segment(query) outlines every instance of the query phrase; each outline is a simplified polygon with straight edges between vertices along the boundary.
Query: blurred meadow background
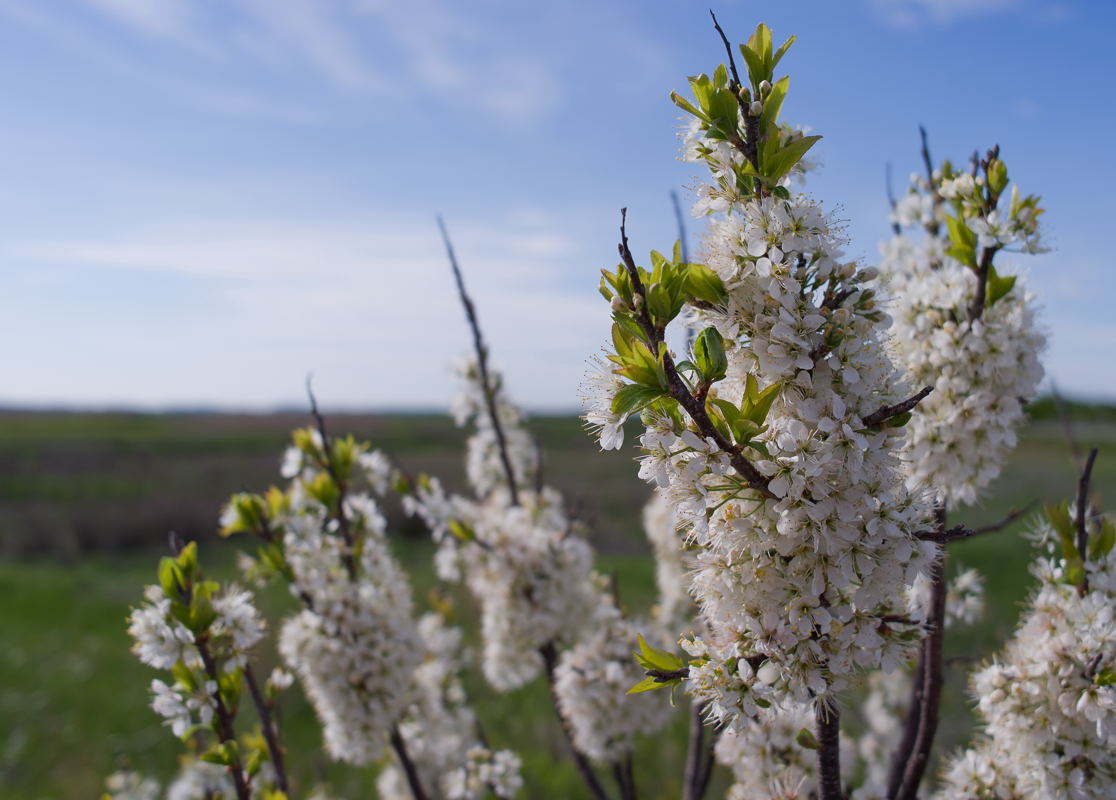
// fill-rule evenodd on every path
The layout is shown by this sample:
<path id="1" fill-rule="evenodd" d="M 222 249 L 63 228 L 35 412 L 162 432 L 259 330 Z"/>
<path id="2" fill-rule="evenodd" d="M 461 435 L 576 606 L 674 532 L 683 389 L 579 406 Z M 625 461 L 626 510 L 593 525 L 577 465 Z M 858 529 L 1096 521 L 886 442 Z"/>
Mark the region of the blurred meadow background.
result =
<path id="1" fill-rule="evenodd" d="M 607 312 L 595 290 L 600 266 L 612 266 L 619 207 L 629 206 L 634 249 L 668 248 L 677 233 L 668 193 L 694 181 L 693 167 L 676 161 L 678 114 L 666 95 L 724 57 L 703 7 L 677 0 L 527 4 L 488 0 L 274 0 L 61 0 L 50 4 L 0 0 L 0 347 L 6 370 L 0 389 L 0 798 L 95 797 L 104 775 L 125 764 L 166 779 L 175 770 L 178 744 L 147 706 L 150 671 L 131 656 L 124 618 L 153 574 L 169 530 L 200 541 L 211 574 L 234 578 L 234 543 L 216 539 L 217 511 L 230 493 L 277 483 L 279 456 L 291 429 L 308 423 L 301 387 L 310 372 L 332 430 L 368 439 L 413 472 L 427 471 L 461 487 L 464 436 L 443 413 L 454 390 L 446 367 L 470 345 L 432 219 L 445 213 L 492 350 L 544 451 L 546 477 L 590 525 L 603 570 L 616 572 L 624 604 L 637 611 L 653 601 L 653 568 L 638 519 L 649 489 L 636 478 L 631 451 L 600 453 L 576 420 L 580 376 L 607 333 Z M 1015 259 L 1044 307 L 1047 373 L 1066 399 L 1061 414 L 1049 394 L 1031 406 L 1031 420 L 988 501 L 953 518 L 974 526 L 995 522 L 1011 509 L 1070 497 L 1078 468 L 1072 448 L 1101 447 L 1093 484 L 1101 506 L 1116 501 L 1116 336 L 1105 234 L 1111 211 L 1097 195 L 1116 181 L 1116 162 L 1079 134 L 1084 124 L 1104 130 L 1116 113 L 1095 94 L 1114 77 L 1115 6 L 1096 0 L 818 0 L 761 6 L 732 0 L 715 8 L 731 38 L 744 39 L 760 19 L 799 41 L 784 63 L 795 87 L 783 116 L 823 135 L 813 193 L 847 220 L 849 255 L 871 262 L 888 230 L 885 164 L 892 165 L 896 193 L 919 165 L 917 125 L 927 125 L 934 157 L 960 160 L 997 142 L 1023 191 L 1043 194 L 1050 254 Z M 1010 630 L 1028 585 L 1025 517 L 1003 531 L 956 546 L 954 564 L 980 568 L 989 592 L 985 621 L 950 636 L 947 725 L 939 754 L 958 743 L 968 727 L 963 675 L 974 659 L 987 658 Z M 525 757 L 526 797 L 577 797 L 581 793 L 541 682 L 503 696 L 471 676 L 468 687 L 494 746 L 513 746 Z M 297 760 L 301 786 L 324 778 L 344 797 L 370 796 L 373 773 L 331 765 L 321 753 L 312 712 L 293 690 L 282 707 L 289 747 L 315 756 Z M 643 744 L 638 760 L 645 798 L 673 797 L 685 746 L 685 713 L 668 736 Z M 412 575 L 419 606 L 434 582 L 422 529 L 389 507 L 396 551 Z M 271 593 L 265 602 L 274 622 L 292 605 Z M 476 610 L 458 595 L 455 613 L 468 622 Z"/>

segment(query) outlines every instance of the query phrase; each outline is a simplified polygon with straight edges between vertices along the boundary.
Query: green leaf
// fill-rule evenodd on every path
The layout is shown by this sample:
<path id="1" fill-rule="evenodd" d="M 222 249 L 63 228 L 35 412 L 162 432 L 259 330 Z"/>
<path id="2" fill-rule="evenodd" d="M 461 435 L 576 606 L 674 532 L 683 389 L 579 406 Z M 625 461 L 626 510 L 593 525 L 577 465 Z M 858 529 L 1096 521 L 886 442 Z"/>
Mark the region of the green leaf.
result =
<path id="1" fill-rule="evenodd" d="M 791 171 L 801 159 L 822 137 L 815 135 L 798 137 L 769 155 L 765 155 L 765 159 L 762 167 L 764 178 L 772 183 L 776 182 Z"/>
<path id="2" fill-rule="evenodd" d="M 455 519 L 451 519 L 448 524 L 449 530 L 454 537 L 463 542 L 468 542 L 476 539 L 476 534 L 472 527 L 465 523 Z"/>
<path id="3" fill-rule="evenodd" d="M 796 735 L 796 741 L 801 747 L 812 750 L 819 750 L 819 745 L 817 740 L 812 732 L 805 728 L 801 728 Z"/>
<path id="4" fill-rule="evenodd" d="M 644 692 L 667 688 L 671 686 L 673 682 L 669 681 L 660 681 L 650 676 L 643 679 L 629 689 L 625 694 L 636 694 Z"/>
<path id="5" fill-rule="evenodd" d="M 693 346 L 694 360 L 704 381 L 712 383 L 723 379 L 727 372 L 727 358 L 725 354 L 723 340 L 720 334 L 715 327 L 709 326 L 700 333 L 696 339 Z"/>
<path id="6" fill-rule="evenodd" d="M 171 671 L 172 677 L 188 691 L 193 692 L 198 688 L 197 682 L 191 670 L 190 670 L 181 659 L 172 666 Z"/>
<path id="7" fill-rule="evenodd" d="M 158 575 L 159 584 L 164 594 L 173 601 L 182 599 L 183 591 L 186 587 L 186 581 L 178 564 L 174 558 L 168 557 L 162 557 L 159 562 Z"/>
<path id="8" fill-rule="evenodd" d="M 744 44 L 740 44 L 739 49 L 745 61 L 750 82 L 753 88 L 757 87 L 762 80 L 767 79 L 762 56 L 751 50 L 749 46 Z"/>
<path id="9" fill-rule="evenodd" d="M 1105 669 L 1096 673 L 1094 680 L 1095 685 L 1104 687 L 1116 684 L 1116 670 L 1110 669 Z"/>
<path id="10" fill-rule="evenodd" d="M 670 99 L 681 109 L 703 121 L 708 123 L 709 119 L 708 115 L 697 108 L 688 100 L 673 90 L 670 94 Z"/>
<path id="11" fill-rule="evenodd" d="M 789 86 L 789 76 L 785 76 L 772 85 L 772 89 L 768 95 L 763 101 L 763 110 L 760 117 L 760 130 L 767 130 L 769 125 L 777 123 L 781 108 L 786 96 Z"/>
<path id="12" fill-rule="evenodd" d="M 640 652 L 635 654 L 636 661 L 645 669 L 670 672 L 682 669 L 686 663 L 676 655 L 649 645 L 641 634 L 637 634 Z"/>
<path id="13" fill-rule="evenodd" d="M 1003 277 L 999 276 L 994 267 L 990 267 L 986 288 L 987 305 L 990 306 L 1008 294 L 1012 289 L 1016 282 L 1016 276 L 1009 276 Z"/>
<path id="14" fill-rule="evenodd" d="M 638 412 L 648 405 L 664 395 L 663 390 L 658 387 L 650 387 L 637 384 L 626 384 L 617 391 L 613 398 L 612 409 L 615 414 L 626 417 Z"/>
<path id="15" fill-rule="evenodd" d="M 1007 186 L 1009 181 L 1006 166 L 1003 161 L 997 158 L 991 161 L 987 169 L 988 186 L 996 196 L 1000 195 Z"/>
<path id="16" fill-rule="evenodd" d="M 1116 527 L 1110 519 L 1106 517 L 1101 521 L 1101 531 L 1090 538 L 1089 545 L 1089 555 L 1091 560 L 1098 561 L 1104 558 L 1111 552 L 1116 541 Z"/>
<path id="17" fill-rule="evenodd" d="M 796 40 L 796 36 L 792 35 L 782 44 L 774 54 L 771 63 L 772 71 Z"/>
<path id="18" fill-rule="evenodd" d="M 969 246 L 953 245 L 945 249 L 946 254 L 964 265 L 975 268 L 977 263 L 975 249 Z"/>
<path id="19" fill-rule="evenodd" d="M 975 249 L 977 242 L 976 234 L 970 229 L 960 217 L 951 216 L 947 218 L 947 224 L 950 241 L 954 246 L 962 248 Z"/>
<path id="20" fill-rule="evenodd" d="M 713 269 L 703 264 L 690 263 L 686 267 L 684 282 L 684 291 L 690 295 L 702 301 L 716 305 L 722 304 L 728 300 L 728 293 L 724 286 L 723 282 Z"/>

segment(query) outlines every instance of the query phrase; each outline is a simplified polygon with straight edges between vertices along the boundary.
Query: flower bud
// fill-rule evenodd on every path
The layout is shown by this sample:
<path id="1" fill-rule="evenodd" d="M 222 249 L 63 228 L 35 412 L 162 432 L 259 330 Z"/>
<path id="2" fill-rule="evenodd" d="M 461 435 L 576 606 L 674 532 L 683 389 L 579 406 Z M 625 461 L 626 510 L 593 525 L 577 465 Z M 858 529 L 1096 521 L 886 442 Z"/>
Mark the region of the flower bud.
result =
<path id="1" fill-rule="evenodd" d="M 752 102 L 749 108 L 749 112 L 751 116 L 759 116 L 762 112 L 763 108 L 762 103 L 758 100 Z"/>
<path id="2" fill-rule="evenodd" d="M 618 312 L 622 311 L 625 307 L 625 303 L 623 301 L 618 295 L 614 295 L 610 301 L 610 307 L 613 312 Z"/>
<path id="3" fill-rule="evenodd" d="M 760 96 L 765 97 L 771 90 L 772 86 L 770 82 L 766 79 L 760 82 L 759 88 Z"/>

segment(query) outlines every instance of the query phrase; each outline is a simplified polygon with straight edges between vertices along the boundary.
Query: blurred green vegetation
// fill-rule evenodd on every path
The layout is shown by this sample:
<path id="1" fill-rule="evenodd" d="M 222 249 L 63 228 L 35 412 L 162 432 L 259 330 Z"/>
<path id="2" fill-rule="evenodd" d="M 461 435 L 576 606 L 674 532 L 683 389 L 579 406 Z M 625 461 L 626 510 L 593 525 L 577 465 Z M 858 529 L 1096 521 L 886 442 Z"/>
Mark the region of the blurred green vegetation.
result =
<path id="1" fill-rule="evenodd" d="M 148 684 L 155 674 L 131 656 L 124 619 L 153 575 L 168 529 L 205 541 L 201 557 L 214 577 L 232 578 L 235 544 L 215 539 L 216 518 L 221 501 L 232 491 L 261 489 L 278 480 L 278 460 L 290 429 L 307 423 L 304 416 L 65 414 L 0 412 L 0 691 L 0 794 L 5 798 L 93 797 L 104 775 L 125 763 L 165 779 L 174 772 L 179 745 L 148 708 Z M 592 523 L 602 571 L 616 570 L 624 603 L 635 612 L 646 610 L 654 598 L 653 569 L 639 526 L 639 513 L 649 491 L 635 476 L 631 449 L 602 455 L 571 417 L 542 417 L 530 423 L 545 453 L 546 480 L 563 491 L 572 510 Z M 1012 628 L 1028 589 L 1031 546 L 1020 534 L 1030 526 L 1034 512 L 1003 531 L 950 547 L 952 565 L 976 567 L 985 575 L 989 608 L 982 624 L 950 633 L 942 753 L 960 744 L 969 727 L 964 677 L 972 662 L 991 655 Z M 514 748 L 524 757 L 528 797 L 581 797 L 584 793 L 568 758 L 542 681 L 502 696 L 485 687 L 475 672 L 467 676 L 468 689 L 492 746 Z M 1073 496 L 1077 469 L 1058 416 L 1037 413 L 986 503 L 952 515 L 949 520 L 977 526 L 997 521 L 1011 508 Z M 462 485 L 463 435 L 446 418 L 420 415 L 330 415 L 331 430 L 354 433 L 391 453 L 408 471 L 438 474 L 452 487 Z M 322 753 L 312 712 L 294 689 L 283 700 L 283 725 L 302 788 L 324 778 L 344 797 L 371 797 L 375 772 L 330 765 Z M 637 763 L 643 799 L 675 797 L 685 748 L 686 714 L 681 708 L 668 734 L 641 743 Z M 1093 487 L 1102 508 L 1116 487 L 1116 414 L 1077 415 L 1071 406 L 1072 432 L 1080 447 L 1101 446 Z M 420 530 L 389 508 L 396 550 L 413 579 L 419 609 L 435 582 L 429 564 L 431 548 Z M 276 589 L 262 598 L 273 624 L 293 605 Z M 476 610 L 460 593 L 455 604 L 461 621 L 474 629 Z M 274 653 L 262 652 L 263 667 L 270 668 Z"/>

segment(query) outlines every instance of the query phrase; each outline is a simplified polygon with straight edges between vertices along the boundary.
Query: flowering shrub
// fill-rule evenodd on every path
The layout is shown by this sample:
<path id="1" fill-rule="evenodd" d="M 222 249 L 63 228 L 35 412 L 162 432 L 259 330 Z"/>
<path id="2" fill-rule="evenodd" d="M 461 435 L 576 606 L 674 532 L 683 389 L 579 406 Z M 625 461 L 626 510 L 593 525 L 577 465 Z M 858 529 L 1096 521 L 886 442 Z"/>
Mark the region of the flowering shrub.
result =
<path id="1" fill-rule="evenodd" d="M 295 432 L 280 469 L 287 486 L 233 496 L 221 515 L 222 532 L 255 544 L 240 564 L 248 585 L 285 584 L 297 606 L 278 626 L 277 648 L 285 666 L 258 682 L 252 654 L 269 631 L 248 590 L 204 579 L 194 544 L 176 545 L 129 622 L 138 658 L 167 675 L 152 682 L 153 708 L 191 751 L 167 798 L 286 798 L 292 795 L 277 712 L 280 695 L 297 680 L 321 723 L 325 751 L 333 760 L 376 767 L 380 797 L 458 800 L 522 797 L 521 758 L 491 747 L 460 676 L 475 666 L 495 691 L 506 692 L 543 678 L 588 797 L 610 799 L 599 773 L 611 770 L 620 800 L 638 797 L 635 740 L 661 732 L 676 705 L 689 705 L 691 732 L 681 784 L 683 800 L 702 799 L 718 763 L 732 776 L 729 798 L 906 799 L 924 795 L 942 693 L 942 645 L 947 627 L 972 622 L 982 612 L 981 576 L 969 570 L 947 579 L 946 545 L 983 532 L 947 524 L 947 509 L 974 502 L 997 474 L 1041 374 L 1034 302 L 1021 280 L 996 261 L 1001 252 L 1040 250 L 1038 197 L 1008 191 L 1007 169 L 995 147 L 969 171 L 933 167 L 924 141 L 926 173 L 894 207 L 895 237 L 884 246 L 880 271 L 846 259 L 841 224 L 801 188 L 814 164 L 806 157 L 819 139 L 779 120 L 790 79 L 775 74 L 794 37 L 777 47 L 764 24 L 739 48 L 744 74 L 717 22 L 729 62 L 690 80 L 693 100 L 671 95 L 690 118 L 683 135 L 683 157 L 709 169 L 693 210 L 708 221 L 700 263 L 684 258 L 681 244 L 638 265 L 621 215 L 619 265 L 600 282 L 612 319 L 610 347 L 585 381 L 586 420 L 604 449 L 621 448 L 630 423 L 639 419 L 639 475 L 655 487 L 643 521 L 656 561 L 657 601 L 645 619 L 620 604 L 616 584 L 598 572 L 585 525 L 543 479 L 540 456 L 489 355 L 448 236 L 447 251 L 473 337 L 474 354 L 458 368 L 457 424 L 473 428 L 466 444 L 466 491 L 450 493 L 436 476 L 406 474 L 367 444 L 330 435 L 311 395 L 314 426 Z M 1112 797 L 1116 776 L 1115 523 L 1089 505 L 1093 451 L 1074 504 L 1049 508 L 1037 535 L 1046 552 L 1033 569 L 1040 582 L 1012 641 L 971 679 L 983 726 L 970 747 L 950 759 L 934 796 L 945 798 Z M 430 530 L 438 580 L 463 586 L 479 609 L 479 660 L 441 601 L 416 611 L 408 578 L 394 556 L 380 504 L 393 495 Z M 161 788 L 140 773 L 124 771 L 107 779 L 109 798 L 153 798 Z M 862 731 L 841 730 L 842 706 L 855 687 L 865 687 Z M 667 342 L 671 327 L 690 329 L 687 350 L 679 355 Z M 247 730 L 239 710 L 250 700 L 258 724 Z"/>

